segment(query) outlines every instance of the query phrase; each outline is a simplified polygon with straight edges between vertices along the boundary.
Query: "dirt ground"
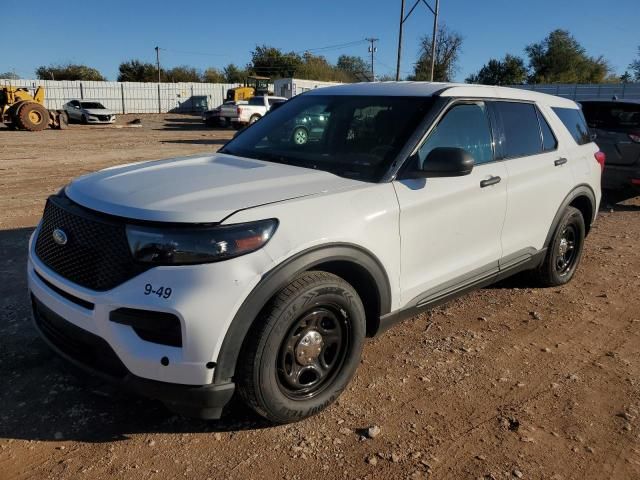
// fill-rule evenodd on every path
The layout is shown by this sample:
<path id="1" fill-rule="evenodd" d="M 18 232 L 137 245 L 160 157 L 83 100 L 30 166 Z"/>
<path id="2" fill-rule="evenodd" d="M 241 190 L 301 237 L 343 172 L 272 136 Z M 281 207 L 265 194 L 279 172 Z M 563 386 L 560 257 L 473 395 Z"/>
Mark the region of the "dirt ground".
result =
<path id="1" fill-rule="evenodd" d="M 209 422 L 184 419 L 171 414 L 157 403 L 128 396 L 100 383 L 77 379 L 45 346 L 31 327 L 25 275 L 27 240 L 42 211 L 45 198 L 75 176 L 120 163 L 216 150 L 234 132 L 205 129 L 195 116 L 161 115 L 142 117 L 142 128 L 117 128 L 73 125 L 69 130 L 34 133 L 0 131 L 0 478 L 117 479 L 271 479 L 411 478 L 450 479 L 640 479 L 640 198 L 603 208 L 589 237 L 580 269 L 572 284 L 561 288 L 531 289 L 522 277 L 474 293 L 408 321 L 367 343 L 357 376 L 338 403 L 316 417 L 289 426 L 268 426 L 235 402 L 222 420 Z M 376 425 L 382 432 L 374 439 L 366 438 L 366 428 Z"/>

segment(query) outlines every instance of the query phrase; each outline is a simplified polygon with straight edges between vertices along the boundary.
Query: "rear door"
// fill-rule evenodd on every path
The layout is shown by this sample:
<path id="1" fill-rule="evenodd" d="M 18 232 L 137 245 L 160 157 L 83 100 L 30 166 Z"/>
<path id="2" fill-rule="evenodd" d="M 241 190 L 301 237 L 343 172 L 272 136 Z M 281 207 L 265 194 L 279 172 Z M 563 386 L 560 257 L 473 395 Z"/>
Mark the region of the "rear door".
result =
<path id="1" fill-rule="evenodd" d="M 502 159 L 508 173 L 507 198 L 507 206 L 502 237 L 502 245 L 503 257 L 501 261 L 502 269 L 527 258 L 538 250 L 542 248 L 550 227 L 559 207 L 571 188 L 573 180 L 570 164 L 572 160 L 560 149 L 557 137 L 552 130 L 547 119 L 550 111 L 543 112 L 535 103 L 504 101 L 494 101 L 491 107 L 500 131 L 497 146 L 498 157 Z"/>

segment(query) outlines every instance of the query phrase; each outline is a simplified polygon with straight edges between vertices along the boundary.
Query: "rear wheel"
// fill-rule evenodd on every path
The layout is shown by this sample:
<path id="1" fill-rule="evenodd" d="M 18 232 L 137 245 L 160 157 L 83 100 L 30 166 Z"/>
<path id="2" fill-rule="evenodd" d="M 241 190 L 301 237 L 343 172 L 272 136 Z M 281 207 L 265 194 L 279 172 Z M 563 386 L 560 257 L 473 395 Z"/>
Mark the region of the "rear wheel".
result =
<path id="1" fill-rule="evenodd" d="M 334 402 L 349 383 L 359 363 L 365 335 L 365 316 L 363 304 L 352 286 L 339 277 L 325 272 L 304 272 L 297 277 L 275 297 L 267 309 L 247 336 L 240 359 L 238 381 L 241 396 L 258 414 L 276 423 L 286 423 L 303 419 L 319 412 Z"/>
<path id="2" fill-rule="evenodd" d="M 49 111 L 42 105 L 35 102 L 27 102 L 20 106 L 15 117 L 16 123 L 19 128 L 30 131 L 41 131 L 47 128 L 49 123 Z"/>
<path id="3" fill-rule="evenodd" d="M 567 207 L 555 231 L 547 251 L 545 259 L 537 273 L 538 280 L 545 286 L 558 286 L 568 283 L 573 277 L 581 259 L 585 235 L 585 222 L 581 212 L 573 207 Z"/>

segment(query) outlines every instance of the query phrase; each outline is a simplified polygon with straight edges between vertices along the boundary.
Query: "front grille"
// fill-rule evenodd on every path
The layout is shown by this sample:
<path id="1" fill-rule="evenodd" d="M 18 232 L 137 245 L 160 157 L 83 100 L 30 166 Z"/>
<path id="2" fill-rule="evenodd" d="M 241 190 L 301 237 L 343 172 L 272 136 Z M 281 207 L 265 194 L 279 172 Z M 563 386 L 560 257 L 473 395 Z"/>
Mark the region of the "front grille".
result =
<path id="1" fill-rule="evenodd" d="M 130 279 L 149 268 L 149 266 L 134 262 L 127 241 L 124 222 L 89 211 L 79 206 L 64 196 L 52 196 L 47 201 L 40 230 L 36 241 L 35 252 L 38 258 L 48 267 L 63 277 L 76 284 L 97 291 L 105 291 L 113 288 Z M 58 228 L 66 234 L 66 244 L 60 245 L 54 241 L 53 233 Z"/>
<path id="2" fill-rule="evenodd" d="M 128 374 L 128 370 L 108 343 L 103 339 L 67 321 L 52 311 L 32 296 L 32 302 L 34 318 L 41 333 L 52 345 L 65 355 L 77 362 L 112 377 L 123 378 Z"/>
<path id="3" fill-rule="evenodd" d="M 100 121 L 109 121 L 110 119 L 110 115 L 99 115 L 97 116 Z"/>

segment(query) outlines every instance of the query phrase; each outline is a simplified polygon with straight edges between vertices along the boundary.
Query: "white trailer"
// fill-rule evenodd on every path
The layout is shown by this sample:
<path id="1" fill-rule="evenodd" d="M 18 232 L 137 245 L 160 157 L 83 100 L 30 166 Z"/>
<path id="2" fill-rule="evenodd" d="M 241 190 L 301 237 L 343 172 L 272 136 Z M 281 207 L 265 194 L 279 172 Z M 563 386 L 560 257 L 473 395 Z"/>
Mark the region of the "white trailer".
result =
<path id="1" fill-rule="evenodd" d="M 278 96 L 289 98 L 309 90 L 324 87 L 341 84 L 341 82 L 332 82 L 312 80 L 289 78 L 285 78 L 283 79 L 278 79 L 274 81 L 274 94 Z"/>

